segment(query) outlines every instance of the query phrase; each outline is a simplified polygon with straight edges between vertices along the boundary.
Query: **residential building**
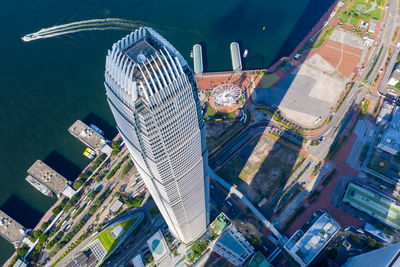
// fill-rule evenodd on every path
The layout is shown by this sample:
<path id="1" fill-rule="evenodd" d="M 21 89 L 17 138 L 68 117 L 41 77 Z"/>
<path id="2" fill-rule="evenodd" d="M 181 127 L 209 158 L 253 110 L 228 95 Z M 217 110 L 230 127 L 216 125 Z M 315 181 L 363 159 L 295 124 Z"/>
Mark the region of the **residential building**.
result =
<path id="1" fill-rule="evenodd" d="M 147 27 L 138 29 L 113 45 L 106 58 L 105 85 L 108 102 L 117 124 L 118 129 L 129 151 L 138 171 L 169 227 L 172 234 L 185 243 L 190 243 L 200 237 L 204 232 L 209 222 L 209 189 L 208 156 L 205 137 L 205 129 L 195 81 L 192 71 L 180 53 L 165 39 L 152 29 Z"/>
<path id="2" fill-rule="evenodd" d="M 356 256 L 348 258 L 346 262 L 343 267 L 376 267 L 376 266 L 383 267 L 395 267 L 400 266 L 400 242 L 392 245 L 375 250 Z"/>
<path id="3" fill-rule="evenodd" d="M 214 246 L 213 251 L 224 257 L 235 266 L 239 266 L 244 264 L 247 259 L 254 253 L 254 249 L 244 237 L 236 229 L 233 225 L 230 225 L 221 235 L 217 241 Z"/>

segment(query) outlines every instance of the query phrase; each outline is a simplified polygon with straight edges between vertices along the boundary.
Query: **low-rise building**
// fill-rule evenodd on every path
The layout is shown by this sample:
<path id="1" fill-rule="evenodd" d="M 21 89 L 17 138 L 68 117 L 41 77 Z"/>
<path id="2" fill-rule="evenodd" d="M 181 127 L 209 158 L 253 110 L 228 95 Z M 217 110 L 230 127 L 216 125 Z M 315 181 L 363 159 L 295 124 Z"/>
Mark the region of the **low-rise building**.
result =
<path id="1" fill-rule="evenodd" d="M 389 120 L 393 111 L 394 106 L 390 103 L 385 101 L 382 106 L 379 114 L 376 120 L 376 124 L 380 126 L 383 125 L 385 125 Z"/>
<path id="2" fill-rule="evenodd" d="M 315 212 L 303 226 L 293 234 L 284 247 L 293 258 L 302 266 L 308 266 L 323 249 L 336 234 L 340 230 L 340 225 L 329 214 L 319 210 Z"/>
<path id="3" fill-rule="evenodd" d="M 144 263 L 143 262 L 142 258 L 140 254 L 137 254 L 130 262 L 131 265 L 133 265 L 133 267 L 145 267 Z"/>
<path id="4" fill-rule="evenodd" d="M 169 250 L 163 235 L 161 231 L 159 229 L 147 242 L 149 248 L 151 252 L 154 259 L 155 264 L 156 263 L 163 259 L 165 256 L 169 254 Z"/>
<path id="5" fill-rule="evenodd" d="M 374 33 L 376 28 L 377 22 L 377 20 L 376 19 L 372 19 L 370 25 L 369 30 L 368 28 L 368 32 L 372 33 L 373 35 Z"/>
<path id="6" fill-rule="evenodd" d="M 14 267 L 26 267 L 27 265 L 25 262 L 20 259 L 18 259 L 13 266 Z"/>
<path id="7" fill-rule="evenodd" d="M 119 211 L 123 204 L 123 202 L 122 202 L 118 199 L 116 200 L 115 200 L 111 206 L 110 205 L 109 211 L 115 214 L 116 213 Z"/>
<path id="8" fill-rule="evenodd" d="M 248 258 L 254 253 L 254 249 L 244 237 L 236 229 L 233 225 L 230 225 L 220 236 L 214 246 L 213 251 L 225 258 L 235 266 L 243 265 Z"/>
<path id="9" fill-rule="evenodd" d="M 394 86 L 398 83 L 400 82 L 400 67 L 397 67 L 393 72 L 390 77 L 389 82 L 388 80 L 388 85 L 393 86 Z"/>
<path id="10" fill-rule="evenodd" d="M 384 151 L 385 151 L 393 155 L 396 155 L 400 150 L 400 114 L 399 107 L 396 107 L 394 112 L 392 118 L 388 124 L 386 125 L 380 141 L 377 147 Z"/>

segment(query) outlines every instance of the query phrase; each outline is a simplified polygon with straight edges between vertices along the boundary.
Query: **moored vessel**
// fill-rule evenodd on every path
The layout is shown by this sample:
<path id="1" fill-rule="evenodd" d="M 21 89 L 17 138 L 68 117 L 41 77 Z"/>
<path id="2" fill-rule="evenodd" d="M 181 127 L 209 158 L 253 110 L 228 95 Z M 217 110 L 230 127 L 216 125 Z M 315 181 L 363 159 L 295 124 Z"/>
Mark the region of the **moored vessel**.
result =
<path id="1" fill-rule="evenodd" d="M 32 176 L 28 175 L 26 178 L 26 181 L 36 189 L 42 193 L 43 194 L 47 196 L 52 197 L 53 195 L 52 191 L 49 189 L 44 185 L 34 178 Z"/>

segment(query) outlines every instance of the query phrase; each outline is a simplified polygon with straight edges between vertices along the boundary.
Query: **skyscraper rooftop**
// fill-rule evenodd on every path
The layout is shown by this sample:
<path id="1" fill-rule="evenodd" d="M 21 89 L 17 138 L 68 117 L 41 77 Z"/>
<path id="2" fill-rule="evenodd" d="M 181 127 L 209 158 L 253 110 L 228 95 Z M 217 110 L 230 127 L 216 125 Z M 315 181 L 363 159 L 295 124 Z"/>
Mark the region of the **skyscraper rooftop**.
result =
<path id="1" fill-rule="evenodd" d="M 209 221 L 209 193 L 208 156 L 205 139 L 205 127 L 202 117 L 201 109 L 197 93 L 196 81 L 190 68 L 182 56 L 167 40 L 150 28 L 140 28 L 125 37 L 113 45 L 106 58 L 105 86 L 107 93 L 107 98 L 112 112 L 117 123 L 118 129 L 128 148 L 137 169 L 173 234 L 183 242 L 188 243 L 198 238 L 204 232 Z"/>

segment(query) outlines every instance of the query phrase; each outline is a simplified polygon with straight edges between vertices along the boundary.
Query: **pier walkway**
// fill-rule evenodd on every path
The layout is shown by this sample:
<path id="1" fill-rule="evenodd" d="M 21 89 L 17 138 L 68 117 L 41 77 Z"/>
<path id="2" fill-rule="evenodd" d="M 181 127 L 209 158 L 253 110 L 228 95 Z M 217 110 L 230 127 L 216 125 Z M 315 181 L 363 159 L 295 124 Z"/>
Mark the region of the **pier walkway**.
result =
<path id="1" fill-rule="evenodd" d="M 39 182 L 54 192 L 58 196 L 59 196 L 69 187 L 67 183 L 67 179 L 51 168 L 43 162 L 41 160 L 37 160 L 27 171 L 29 175 L 30 175 L 34 178 Z"/>
<path id="2" fill-rule="evenodd" d="M 107 154 L 111 153 L 111 148 L 107 145 L 106 140 L 104 137 L 95 131 L 90 127 L 78 119 L 68 130 L 73 136 L 77 138 L 86 145 L 92 149 L 98 154 L 98 153 L 103 152 Z"/>

